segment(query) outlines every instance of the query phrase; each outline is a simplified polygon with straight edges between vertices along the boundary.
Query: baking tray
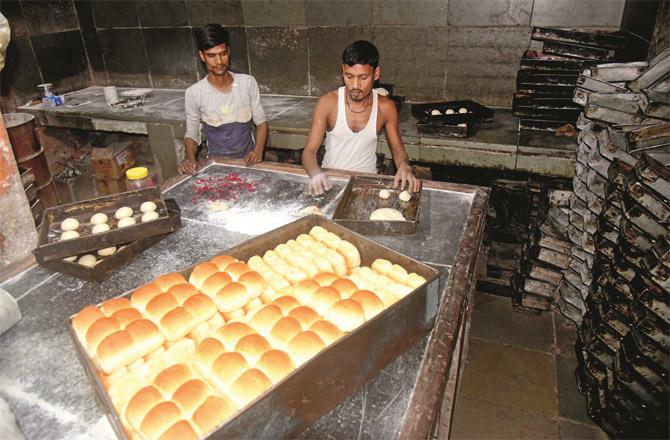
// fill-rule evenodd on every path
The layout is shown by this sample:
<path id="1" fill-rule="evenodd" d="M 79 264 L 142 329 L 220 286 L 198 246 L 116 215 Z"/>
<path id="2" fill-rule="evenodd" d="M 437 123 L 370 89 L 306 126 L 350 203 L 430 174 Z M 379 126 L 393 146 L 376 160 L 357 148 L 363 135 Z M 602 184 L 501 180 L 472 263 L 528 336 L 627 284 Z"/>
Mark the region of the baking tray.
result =
<path id="1" fill-rule="evenodd" d="M 363 234 L 380 235 L 412 235 L 416 233 L 416 228 L 419 221 L 421 192 L 421 185 L 418 192 L 412 194 L 412 199 L 407 202 L 400 201 L 397 196 L 400 191 L 392 189 L 394 177 L 390 176 L 367 177 L 363 176 L 352 176 L 333 214 L 334 221 L 350 229 Z M 402 213 L 407 221 L 372 221 L 368 219 L 372 212 L 380 208 L 389 208 L 396 209 Z M 385 200 L 379 198 L 378 194 L 381 189 L 389 189 L 392 196 Z"/>
<path id="2" fill-rule="evenodd" d="M 124 247 L 111 256 L 101 258 L 97 264 L 93 267 L 87 267 L 73 262 L 69 262 L 61 259 L 39 262 L 39 265 L 54 271 L 61 272 L 85 280 L 97 282 L 101 282 L 107 278 L 118 269 L 128 264 L 132 261 L 145 250 L 157 243 L 170 234 L 162 234 L 149 237 L 126 244 Z M 174 199 L 166 199 L 165 203 L 167 207 L 169 217 L 172 222 L 173 230 L 179 229 L 181 225 L 180 209 Z"/>
<path id="3" fill-rule="evenodd" d="M 33 252 L 37 261 L 42 262 L 80 254 L 157 235 L 165 234 L 173 231 L 173 223 L 168 214 L 166 205 L 158 188 L 148 188 L 113 195 L 49 208 L 45 210 L 43 222 L 38 239 L 38 246 Z M 157 211 L 161 217 L 153 221 L 145 223 L 139 222 L 135 225 L 120 229 L 116 228 L 117 221 L 114 217 L 114 213 L 117 208 L 124 206 L 130 206 L 135 212 L 134 217 L 139 221 L 139 207 L 143 201 L 153 201 L 157 206 Z M 83 235 L 78 238 L 62 241 L 54 241 L 61 235 L 60 222 L 68 217 L 72 217 L 81 221 L 78 231 Z M 113 227 L 110 231 L 97 234 L 90 234 L 91 226 L 88 222 L 93 212 L 103 212 L 109 216 L 108 224 Z"/>
<path id="4" fill-rule="evenodd" d="M 370 266 L 375 259 L 384 258 L 426 278 L 426 283 L 350 333 L 326 348 L 246 406 L 242 411 L 212 432 L 208 438 L 288 438 L 293 437 L 354 392 L 398 356 L 412 346 L 432 328 L 439 304 L 439 271 L 366 238 L 321 216 L 311 215 L 261 235 L 221 253 L 246 261 L 252 256 L 259 255 L 317 226 L 321 226 L 355 245 L 361 254 L 361 265 Z M 127 439 L 120 420 L 100 380 L 99 374 L 78 339 L 71 324 L 73 316 L 68 319 L 67 326 L 78 356 L 100 404 L 106 412 L 116 434 L 120 439 Z M 180 271 L 187 279 L 195 265 Z"/>
<path id="5" fill-rule="evenodd" d="M 470 100 L 461 100 L 459 101 L 454 101 L 427 103 L 421 104 L 412 104 L 411 109 L 412 115 L 421 123 L 426 123 L 442 125 L 456 125 L 462 123 L 469 124 L 475 122 L 482 122 L 493 120 L 494 110 Z M 438 110 L 442 115 L 431 115 L 432 110 Z M 445 115 L 446 110 L 453 110 L 455 114 Z M 459 113 L 460 108 L 465 108 L 468 113 Z"/>

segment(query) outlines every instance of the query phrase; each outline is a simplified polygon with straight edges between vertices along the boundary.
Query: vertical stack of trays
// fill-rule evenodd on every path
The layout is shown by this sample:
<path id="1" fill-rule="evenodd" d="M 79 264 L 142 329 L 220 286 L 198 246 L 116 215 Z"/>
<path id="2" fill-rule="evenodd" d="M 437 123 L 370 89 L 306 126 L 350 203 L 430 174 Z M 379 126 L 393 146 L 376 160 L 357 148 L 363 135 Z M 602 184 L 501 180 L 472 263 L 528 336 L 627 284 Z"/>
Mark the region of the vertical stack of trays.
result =
<path id="1" fill-rule="evenodd" d="M 42 220 L 42 216 L 44 209 L 37 192 L 35 175 L 30 168 L 19 167 L 19 172 L 22 184 L 24 188 L 35 224 L 38 228 Z"/>

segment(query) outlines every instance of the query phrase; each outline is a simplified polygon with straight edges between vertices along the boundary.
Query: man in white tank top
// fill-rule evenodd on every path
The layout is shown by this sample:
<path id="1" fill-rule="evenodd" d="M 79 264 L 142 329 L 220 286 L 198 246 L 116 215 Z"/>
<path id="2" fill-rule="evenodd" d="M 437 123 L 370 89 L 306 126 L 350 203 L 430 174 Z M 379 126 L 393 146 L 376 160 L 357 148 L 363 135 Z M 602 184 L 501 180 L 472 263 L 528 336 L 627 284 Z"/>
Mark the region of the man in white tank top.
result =
<path id="1" fill-rule="evenodd" d="M 419 182 L 413 174 L 406 151 L 402 142 L 398 124 L 398 116 L 395 104 L 390 98 L 378 95 L 373 89 L 373 84 L 380 77 L 379 54 L 374 45 L 367 41 L 361 40 L 353 43 L 344 50 L 342 69 L 344 86 L 321 96 L 314 111 L 311 128 L 302 156 L 303 166 L 309 175 L 308 192 L 313 195 L 319 195 L 331 188 L 328 178 L 318 164 L 316 155 L 325 134 L 325 144 L 326 152 L 321 166 L 327 168 L 372 173 L 376 173 L 376 156 L 377 138 L 383 127 L 386 131 L 386 137 L 390 147 L 397 170 L 394 181 L 395 188 L 403 189 L 407 186 L 410 191 L 415 192 L 419 190 Z"/>

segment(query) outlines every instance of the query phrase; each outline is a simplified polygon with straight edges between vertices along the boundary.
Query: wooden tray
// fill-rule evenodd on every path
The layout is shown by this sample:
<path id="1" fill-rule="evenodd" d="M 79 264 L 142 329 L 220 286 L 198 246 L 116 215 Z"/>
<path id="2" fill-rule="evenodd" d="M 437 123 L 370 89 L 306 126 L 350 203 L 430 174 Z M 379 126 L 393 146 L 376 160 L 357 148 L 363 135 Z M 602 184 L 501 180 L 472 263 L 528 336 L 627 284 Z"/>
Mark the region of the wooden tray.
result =
<path id="1" fill-rule="evenodd" d="M 60 259 L 38 262 L 38 264 L 51 270 L 64 273 L 79 278 L 90 281 L 101 282 L 107 278 L 118 269 L 128 264 L 132 261 L 145 250 L 149 248 L 170 234 L 163 234 L 149 237 L 129 243 L 112 255 L 107 257 L 102 257 L 96 265 L 92 267 L 87 267 L 74 262 L 70 262 Z M 174 230 L 178 230 L 181 226 L 180 209 L 174 199 L 167 199 L 165 202 Z"/>
<path id="2" fill-rule="evenodd" d="M 393 177 L 389 176 L 366 177 L 362 176 L 352 176 L 340 200 L 333 216 L 334 221 L 350 229 L 363 234 L 380 235 L 412 235 L 416 233 L 416 227 L 419 220 L 421 192 L 421 185 L 417 193 L 413 193 L 411 201 L 405 202 L 398 199 L 399 190 L 393 189 Z M 370 214 L 378 208 L 389 208 L 396 209 L 404 215 L 407 221 L 369 221 Z M 379 198 L 378 194 L 381 189 L 388 189 L 392 195 L 386 200 Z"/>
<path id="3" fill-rule="evenodd" d="M 65 257 L 81 254 L 154 236 L 168 233 L 174 231 L 173 221 L 168 214 L 168 210 L 160 192 L 159 188 L 149 188 L 53 207 L 45 210 L 42 225 L 40 229 L 37 248 L 33 252 L 37 261 L 42 262 L 54 260 L 61 260 Z M 69 217 L 76 218 L 80 223 L 79 229 L 80 237 L 63 241 L 58 241 L 61 234 L 60 222 Z M 115 228 L 118 221 L 114 218 L 114 213 L 119 207 L 128 206 L 132 208 L 138 224 L 120 229 Z M 109 231 L 97 234 L 91 234 L 92 225 L 88 222 L 92 214 L 99 212 L 107 214 L 109 218 L 108 224 L 113 228 Z M 157 211 L 161 217 L 153 221 L 142 224 L 139 220 L 140 214 L 139 207 L 144 201 L 153 201 L 157 206 Z"/>

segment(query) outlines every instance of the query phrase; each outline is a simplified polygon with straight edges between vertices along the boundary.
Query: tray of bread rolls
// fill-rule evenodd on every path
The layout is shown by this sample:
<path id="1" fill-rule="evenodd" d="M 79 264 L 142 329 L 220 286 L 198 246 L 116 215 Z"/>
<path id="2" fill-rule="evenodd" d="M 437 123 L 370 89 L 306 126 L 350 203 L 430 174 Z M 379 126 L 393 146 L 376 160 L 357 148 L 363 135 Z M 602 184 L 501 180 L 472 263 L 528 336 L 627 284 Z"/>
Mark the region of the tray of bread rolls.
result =
<path id="1" fill-rule="evenodd" d="M 174 224 L 159 188 L 147 188 L 48 208 L 44 213 L 43 222 L 40 228 L 37 247 L 33 252 L 38 262 L 60 259 L 139 240 L 143 238 L 174 232 Z"/>
<path id="2" fill-rule="evenodd" d="M 437 311 L 439 271 L 374 242 L 323 217 L 311 215 L 250 240 L 184 270 L 163 275 L 148 283 L 100 304 L 87 306 L 69 319 L 68 328 L 85 371 L 119 438 L 282 438 L 295 436 L 356 390 L 431 329 Z"/>
<path id="3" fill-rule="evenodd" d="M 394 180 L 393 176 L 352 176 L 342 195 L 333 215 L 334 221 L 352 230 L 363 234 L 382 235 L 415 235 L 419 217 L 421 194 L 421 185 L 418 192 L 414 193 L 393 188 Z"/>
<path id="4" fill-rule="evenodd" d="M 60 272 L 89 281 L 100 282 L 104 280 L 117 270 L 133 261 L 140 254 L 167 236 L 169 234 L 161 234 L 152 236 L 120 245 L 115 245 L 89 252 L 60 259 L 38 262 L 38 264 L 51 270 Z M 165 202 L 173 229 L 176 230 L 181 227 L 181 219 L 179 207 L 174 199 L 166 199 Z"/>

